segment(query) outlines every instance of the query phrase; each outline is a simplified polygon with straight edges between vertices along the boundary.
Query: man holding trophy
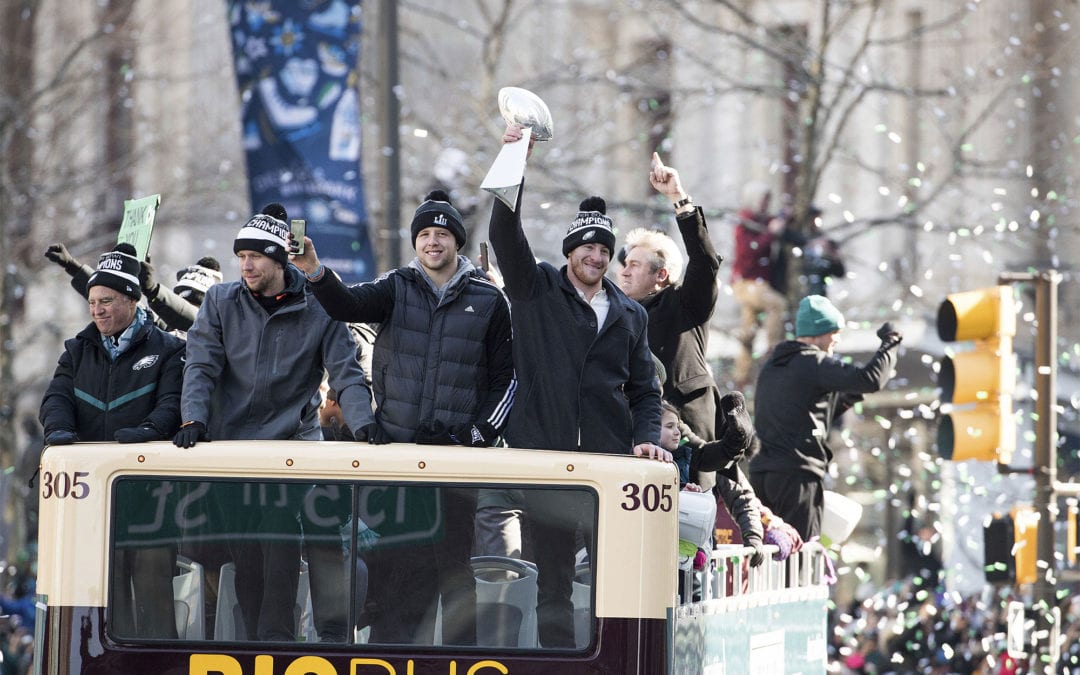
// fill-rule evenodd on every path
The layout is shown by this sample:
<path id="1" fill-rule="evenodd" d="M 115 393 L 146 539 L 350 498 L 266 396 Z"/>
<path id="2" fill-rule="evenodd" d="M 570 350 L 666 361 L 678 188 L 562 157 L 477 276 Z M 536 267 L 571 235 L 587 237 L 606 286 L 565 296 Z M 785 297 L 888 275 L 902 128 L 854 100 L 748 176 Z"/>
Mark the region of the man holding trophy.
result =
<path id="1" fill-rule="evenodd" d="M 533 140 L 550 139 L 551 117 L 542 101 L 524 90 L 507 88 L 500 92 L 500 107 L 508 123 L 503 139 L 504 147 L 482 187 L 496 194 L 488 234 L 501 269 L 512 308 L 513 354 L 521 395 L 511 410 L 505 437 L 512 447 L 630 454 L 670 462 L 671 454 L 659 447 L 661 400 L 656 372 L 647 339 L 647 313 L 605 276 L 615 245 L 615 234 L 602 197 L 585 198 L 565 235 L 562 248 L 568 263 L 560 268 L 536 260 L 522 228 L 520 213 L 524 166 Z M 524 504 L 534 540 L 545 544 L 537 547 L 539 637 L 543 648 L 571 648 L 575 647 L 571 596 L 575 562 L 575 532 L 583 529 L 588 543 L 592 522 L 580 517 L 586 506 L 572 503 L 562 491 L 530 491 Z"/>

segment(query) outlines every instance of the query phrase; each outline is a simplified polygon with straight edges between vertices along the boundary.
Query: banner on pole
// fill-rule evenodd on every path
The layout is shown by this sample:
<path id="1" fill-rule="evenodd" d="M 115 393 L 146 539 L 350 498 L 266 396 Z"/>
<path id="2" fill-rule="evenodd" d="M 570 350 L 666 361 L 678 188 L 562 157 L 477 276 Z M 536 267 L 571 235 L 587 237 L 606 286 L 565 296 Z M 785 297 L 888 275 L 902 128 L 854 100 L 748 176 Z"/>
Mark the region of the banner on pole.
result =
<path id="1" fill-rule="evenodd" d="M 306 219 L 308 234 L 316 244 L 320 258 L 347 282 L 368 280 L 374 277 L 374 260 L 371 246 L 360 162 L 360 127 L 357 72 L 360 42 L 361 14 L 360 0 L 335 0 L 301 3 L 278 0 L 255 3 L 232 0 L 228 8 L 238 86 L 241 94 L 243 143 L 246 153 L 252 208 L 258 210 L 271 201 L 284 205 L 291 219 Z"/>

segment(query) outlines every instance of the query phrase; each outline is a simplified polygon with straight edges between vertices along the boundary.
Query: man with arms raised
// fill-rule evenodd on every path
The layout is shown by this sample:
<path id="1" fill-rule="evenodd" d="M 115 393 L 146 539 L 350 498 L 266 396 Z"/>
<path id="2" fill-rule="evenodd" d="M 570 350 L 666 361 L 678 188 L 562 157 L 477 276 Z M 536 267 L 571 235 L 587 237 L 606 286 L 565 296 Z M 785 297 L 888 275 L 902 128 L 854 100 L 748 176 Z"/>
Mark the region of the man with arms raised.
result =
<path id="1" fill-rule="evenodd" d="M 383 440 L 483 447 L 494 445 L 504 429 L 516 387 L 511 346 L 510 310 L 504 294 L 459 251 L 466 243 L 466 235 L 461 216 L 444 190 L 431 191 L 415 212 L 410 227 L 416 256 L 410 263 L 371 282 L 347 286 L 320 263 L 310 239 L 305 237 L 305 252 L 292 258 L 304 270 L 317 299 L 335 320 L 381 324 L 372 355 L 373 387 L 379 406 L 376 414 L 378 433 Z M 370 557 L 372 642 L 432 643 L 435 623 L 424 619 L 441 599 L 443 644 L 476 644 L 475 581 L 470 563 L 477 503 L 474 490 L 442 489 L 437 503 L 443 512 L 443 531 L 423 557 L 432 561 L 434 572 L 417 575 L 414 568 L 400 563 L 401 549 L 376 549 Z"/>
<path id="2" fill-rule="evenodd" d="M 630 454 L 671 461 L 671 454 L 659 447 L 661 406 L 658 380 L 647 340 L 647 314 L 605 277 L 615 243 L 611 219 L 606 216 L 606 202 L 597 196 L 584 199 L 563 240 L 562 250 L 568 262 L 560 269 L 546 262 L 537 263 L 523 231 L 520 214 L 521 189 L 515 211 L 496 198 L 492 210 L 489 235 L 500 265 L 512 310 L 514 361 L 520 387 L 505 436 L 512 447 Z M 574 648 L 572 591 L 576 528 L 592 526 L 573 517 L 584 509 L 557 496 L 559 491 L 528 491 L 525 506 L 535 542 L 539 575 L 538 620 L 541 644 L 546 647 Z M 515 142 L 522 137 L 521 126 L 509 125 L 502 142 Z"/>
<path id="3" fill-rule="evenodd" d="M 663 384 L 663 397 L 677 408 L 679 417 L 701 440 L 710 441 L 716 439 L 719 392 L 705 358 L 708 339 L 708 324 L 718 297 L 717 279 L 719 260 L 710 238 L 702 209 L 695 206 L 683 188 L 678 171 L 664 164 L 654 152 L 649 174 L 650 182 L 656 191 L 671 201 L 689 262 L 687 263 L 672 238 L 662 232 L 641 228 L 633 230 L 627 235 L 618 283 L 624 293 L 644 306 L 648 313 L 648 339 L 650 348 L 663 364 L 668 379 Z M 713 478 L 711 472 L 690 478 L 707 490 L 713 484 Z"/>

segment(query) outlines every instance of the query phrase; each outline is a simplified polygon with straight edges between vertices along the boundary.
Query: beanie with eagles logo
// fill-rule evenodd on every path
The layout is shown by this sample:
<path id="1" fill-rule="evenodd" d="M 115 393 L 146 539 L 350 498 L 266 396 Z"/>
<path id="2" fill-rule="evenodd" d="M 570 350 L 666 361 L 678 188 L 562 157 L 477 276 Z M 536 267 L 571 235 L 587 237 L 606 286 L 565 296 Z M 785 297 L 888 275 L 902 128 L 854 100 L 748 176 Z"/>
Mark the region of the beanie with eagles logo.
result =
<path id="1" fill-rule="evenodd" d="M 284 268 L 288 262 L 287 246 L 289 230 L 284 218 L 280 219 L 268 213 L 273 205 L 268 205 L 264 212 L 253 216 L 241 229 L 235 239 L 233 249 L 234 253 L 238 253 L 243 250 L 252 251 L 265 255 L 277 262 Z M 284 215 L 284 208 L 277 213 Z"/>
<path id="2" fill-rule="evenodd" d="M 564 255 L 568 256 L 572 250 L 582 245 L 590 243 L 598 243 L 607 247 L 610 255 L 615 251 L 615 237 L 612 220 L 606 214 L 606 203 L 603 198 L 596 196 L 586 198 L 580 204 L 578 213 L 572 222 L 563 240 L 562 249 Z"/>

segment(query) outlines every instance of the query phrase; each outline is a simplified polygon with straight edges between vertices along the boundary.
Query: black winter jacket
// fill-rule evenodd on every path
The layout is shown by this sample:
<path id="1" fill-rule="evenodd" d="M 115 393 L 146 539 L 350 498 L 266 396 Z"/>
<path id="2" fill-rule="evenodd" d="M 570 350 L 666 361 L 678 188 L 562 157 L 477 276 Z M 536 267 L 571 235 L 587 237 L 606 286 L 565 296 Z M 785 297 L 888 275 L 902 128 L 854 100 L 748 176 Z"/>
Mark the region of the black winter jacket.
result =
<path id="1" fill-rule="evenodd" d="M 191 328 L 197 315 L 198 307 L 192 304 L 163 285 L 159 284 L 157 290 L 153 296 L 146 294 L 147 302 L 160 319 L 159 324 L 163 322 L 167 330 L 172 330 L 185 332 Z"/>
<path id="2" fill-rule="evenodd" d="M 486 421 L 500 434 L 505 427 L 516 389 L 511 342 L 510 310 L 505 296 L 464 257 L 459 256 L 459 269 L 440 299 L 416 263 L 394 270 L 373 281 L 347 287 L 331 272 L 325 273 L 320 281 L 311 284 L 315 295 L 330 317 L 341 321 L 381 323 L 372 358 L 372 377 L 377 421 L 393 441 L 413 442 L 418 425 L 436 420 L 447 426 Z"/>
<path id="3" fill-rule="evenodd" d="M 744 473 L 736 465 L 731 476 L 718 473 L 713 491 L 718 500 L 723 502 L 729 513 L 739 526 L 744 545 L 759 546 L 764 542 L 764 531 L 761 519 L 759 501 Z"/>
<path id="4" fill-rule="evenodd" d="M 679 408 L 681 418 L 704 440 L 714 440 L 716 431 L 716 403 L 719 393 L 705 358 L 708 338 L 708 324 L 718 297 L 717 276 L 720 264 L 708 232 L 702 210 L 698 208 L 678 218 L 677 222 L 688 256 L 688 262 L 682 282 L 665 288 L 640 300 L 648 313 L 648 341 L 651 350 L 664 365 L 668 377 L 663 388 L 665 397 Z"/>
<path id="5" fill-rule="evenodd" d="M 112 362 L 101 340 L 101 335 L 92 322 L 87 328 L 68 340 L 42 402 L 39 417 L 47 437 L 54 430 L 74 431 L 82 441 L 113 441 L 116 430 L 127 427 L 153 426 L 163 439 L 171 437 L 180 424 L 180 400 L 185 342 L 148 323 L 139 329 L 130 348 Z"/>
<path id="6" fill-rule="evenodd" d="M 642 306 L 630 299 L 606 277 L 602 284 L 611 305 L 604 325 L 597 331 L 595 311 L 580 297 L 568 278 L 565 266 L 560 270 L 545 262 L 537 263 L 523 231 L 520 216 L 521 189 L 517 210 L 511 211 L 501 200 L 495 199 L 488 231 L 511 303 L 514 334 L 514 362 L 520 386 L 505 436 L 512 447 L 616 453 L 629 453 L 635 445 L 646 442 L 660 444 L 660 392 L 647 337 L 648 316 Z"/>
<path id="7" fill-rule="evenodd" d="M 896 350 L 899 343 L 880 348 L 865 366 L 844 363 L 816 347 L 796 341 L 786 341 L 777 345 L 760 372 L 756 388 L 754 414 L 756 431 L 760 442 L 760 452 L 752 458 L 749 466 L 751 473 L 772 472 L 791 474 L 807 473 L 822 479 L 833 454 L 827 443 L 828 434 L 834 420 L 865 394 L 881 390 L 891 377 L 897 359 Z"/>

